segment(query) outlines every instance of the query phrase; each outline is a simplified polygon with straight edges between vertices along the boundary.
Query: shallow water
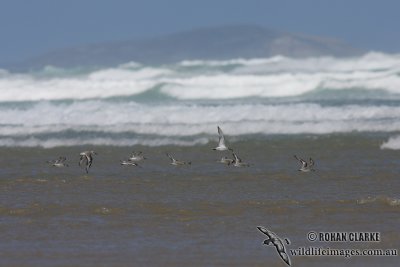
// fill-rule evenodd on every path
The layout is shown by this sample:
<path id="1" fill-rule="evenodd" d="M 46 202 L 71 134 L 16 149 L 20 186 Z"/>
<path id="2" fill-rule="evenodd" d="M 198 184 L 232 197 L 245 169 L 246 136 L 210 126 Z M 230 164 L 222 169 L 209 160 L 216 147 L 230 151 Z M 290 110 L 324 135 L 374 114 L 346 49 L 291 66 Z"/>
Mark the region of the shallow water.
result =
<path id="1" fill-rule="evenodd" d="M 339 248 L 385 248 L 398 249 L 400 244 L 400 201 L 399 160 L 400 152 L 380 149 L 380 145 L 387 136 L 354 134 L 323 136 L 281 136 L 244 140 L 232 144 L 240 157 L 251 164 L 250 168 L 232 168 L 214 162 L 225 153 L 212 151 L 213 144 L 195 147 L 134 147 L 148 157 L 141 168 L 119 166 L 119 160 L 127 157 L 133 148 L 110 147 L 106 146 L 93 147 L 98 153 L 88 176 L 78 165 L 79 153 L 85 147 L 71 147 L 47 149 L 35 148 L 1 148 L 0 211 L 1 221 L 0 266 L 286 266 L 273 248 L 261 245 L 265 237 L 255 227 L 261 225 L 292 241 L 287 249 L 308 246 Z M 397 266 L 399 257 L 296 257 L 292 256 L 292 266 Z M 307 241 L 306 236 L 309 231 L 331 232 L 336 231 L 361 231 L 380 232 L 382 241 L 378 243 L 324 243 Z M 311 156 L 315 159 L 317 172 L 300 174 L 293 154 L 307 158 Z M 48 166 L 45 162 L 65 154 L 71 167 L 59 169 Z M 192 166 L 177 168 L 168 164 L 167 151 L 179 159 L 193 161 Z"/>

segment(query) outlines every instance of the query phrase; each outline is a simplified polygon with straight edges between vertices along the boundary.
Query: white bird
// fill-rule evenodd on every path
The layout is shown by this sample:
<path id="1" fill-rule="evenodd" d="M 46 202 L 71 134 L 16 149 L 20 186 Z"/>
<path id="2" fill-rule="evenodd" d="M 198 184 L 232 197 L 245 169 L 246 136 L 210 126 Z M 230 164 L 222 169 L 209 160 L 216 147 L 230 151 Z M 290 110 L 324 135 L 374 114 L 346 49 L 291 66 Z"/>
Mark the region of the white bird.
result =
<path id="1" fill-rule="evenodd" d="M 219 140 L 218 145 L 215 149 L 214 147 L 213 150 L 221 151 L 225 151 L 228 150 L 233 151 L 233 149 L 227 147 L 225 143 L 225 140 L 224 135 L 220 127 L 218 125 L 217 127 L 219 136 Z"/>
<path id="2" fill-rule="evenodd" d="M 129 161 L 133 161 L 137 162 L 147 159 L 147 158 L 143 156 L 141 151 L 137 152 L 132 152 L 131 157 L 130 155 Z"/>
<path id="3" fill-rule="evenodd" d="M 224 164 L 229 165 L 235 162 L 233 161 L 235 160 L 226 157 L 222 157 L 219 161 L 216 162 Z"/>
<path id="4" fill-rule="evenodd" d="M 171 163 L 170 164 L 175 166 L 190 165 L 191 165 L 191 162 L 180 161 L 175 159 L 176 158 L 174 158 L 168 153 L 166 153 L 167 157 L 169 157 L 171 161 Z"/>
<path id="5" fill-rule="evenodd" d="M 68 164 L 65 163 L 66 159 L 66 157 L 59 157 L 59 159 L 50 161 L 47 161 L 47 163 L 48 163 L 55 167 L 68 167 Z"/>
<path id="6" fill-rule="evenodd" d="M 314 163 L 314 162 L 312 158 L 311 157 L 308 164 L 305 160 L 304 160 L 300 158 L 299 158 L 295 155 L 294 154 L 294 158 L 300 162 L 302 166 L 298 170 L 298 171 L 305 172 L 316 171 L 313 169 Z"/>
<path id="7" fill-rule="evenodd" d="M 86 173 L 88 173 L 88 171 L 92 164 L 93 160 L 93 155 L 97 155 L 98 154 L 94 151 L 85 151 L 80 153 L 80 157 L 79 166 L 82 166 L 84 163 L 86 166 Z"/>
<path id="8" fill-rule="evenodd" d="M 233 166 L 238 167 L 248 167 L 251 166 L 247 163 L 243 163 L 241 159 L 234 153 L 233 152 L 234 159 Z"/>
<path id="9" fill-rule="evenodd" d="M 136 166 L 140 167 L 136 162 L 129 160 L 121 160 L 120 163 L 121 165 L 130 166 Z"/>

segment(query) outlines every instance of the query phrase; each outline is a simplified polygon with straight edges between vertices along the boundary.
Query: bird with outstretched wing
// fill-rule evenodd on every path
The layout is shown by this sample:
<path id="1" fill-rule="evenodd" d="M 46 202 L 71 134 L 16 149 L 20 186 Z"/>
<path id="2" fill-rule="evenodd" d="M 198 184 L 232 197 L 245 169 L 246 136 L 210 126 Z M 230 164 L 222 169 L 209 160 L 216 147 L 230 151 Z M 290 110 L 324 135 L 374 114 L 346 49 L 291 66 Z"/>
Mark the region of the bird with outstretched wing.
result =
<path id="1" fill-rule="evenodd" d="M 257 229 L 268 237 L 268 239 L 264 240 L 263 244 L 270 245 L 274 245 L 277 251 L 277 252 L 284 262 L 289 266 L 291 266 L 291 262 L 288 253 L 287 253 L 284 245 L 281 238 L 279 238 L 276 234 L 262 226 L 258 226 Z M 285 238 L 286 243 L 289 244 L 289 240 Z"/>

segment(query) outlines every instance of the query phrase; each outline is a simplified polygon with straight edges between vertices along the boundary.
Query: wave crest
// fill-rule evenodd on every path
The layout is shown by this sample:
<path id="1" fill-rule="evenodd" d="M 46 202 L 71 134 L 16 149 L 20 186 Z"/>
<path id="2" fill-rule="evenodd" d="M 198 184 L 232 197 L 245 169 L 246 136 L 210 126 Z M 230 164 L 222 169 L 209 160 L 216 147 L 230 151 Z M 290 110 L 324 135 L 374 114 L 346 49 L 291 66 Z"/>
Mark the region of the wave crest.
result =
<path id="1" fill-rule="evenodd" d="M 400 149 L 400 136 L 396 136 L 394 137 L 390 137 L 388 141 L 384 142 L 381 146 L 381 149 L 389 149 L 396 150 Z"/>
<path id="2" fill-rule="evenodd" d="M 155 67 L 142 66 L 136 63 L 127 63 L 117 67 L 91 71 L 87 73 L 63 75 L 60 69 L 54 70 L 48 67 L 41 73 L 12 74 L 4 71 L 0 73 L 0 102 L 52 100 L 72 99 L 76 100 L 108 98 L 122 96 L 134 96 L 148 91 L 159 85 L 166 85 L 159 91 L 166 96 L 182 100 L 189 99 L 230 99 L 252 97 L 291 97 L 313 92 L 321 89 L 342 90 L 355 88 L 363 90 L 371 90 L 378 89 L 400 95 L 400 55 L 391 55 L 376 53 L 371 53 L 357 58 L 334 58 L 330 57 L 299 59 L 288 58 L 280 56 L 266 59 L 239 59 L 227 61 L 185 61 L 177 64 Z"/>
<path id="3" fill-rule="evenodd" d="M 189 146 L 202 145 L 208 143 L 208 139 L 204 138 L 199 138 L 187 141 L 174 138 L 159 138 L 147 139 L 139 138 L 132 139 L 122 138 L 118 139 L 112 138 L 57 138 L 41 139 L 33 137 L 28 138 L 19 139 L 9 138 L 0 138 L 0 146 L 7 147 L 36 147 L 49 148 L 71 146 L 91 145 L 104 146 L 118 146 L 122 147 L 138 145 L 151 146 L 149 147 L 160 146 L 172 145 L 181 146 Z"/>
<path id="4" fill-rule="evenodd" d="M 229 135 L 262 134 L 293 134 L 312 133 L 316 134 L 337 133 L 345 133 L 354 131 L 389 132 L 400 131 L 400 124 L 397 120 L 400 115 L 400 107 L 392 106 L 365 106 L 357 105 L 335 106 L 322 106 L 318 104 L 305 103 L 276 105 L 270 104 L 208 105 L 185 104 L 177 105 L 150 105 L 131 102 L 126 103 L 95 101 L 86 101 L 67 104 L 58 104 L 46 102 L 42 102 L 29 107 L 23 106 L 19 108 L 2 108 L 0 114 L 0 137 L 50 134 L 71 130 L 79 132 L 129 133 L 159 135 L 164 136 L 191 136 L 207 134 L 215 134 L 216 125 L 221 125 Z"/>

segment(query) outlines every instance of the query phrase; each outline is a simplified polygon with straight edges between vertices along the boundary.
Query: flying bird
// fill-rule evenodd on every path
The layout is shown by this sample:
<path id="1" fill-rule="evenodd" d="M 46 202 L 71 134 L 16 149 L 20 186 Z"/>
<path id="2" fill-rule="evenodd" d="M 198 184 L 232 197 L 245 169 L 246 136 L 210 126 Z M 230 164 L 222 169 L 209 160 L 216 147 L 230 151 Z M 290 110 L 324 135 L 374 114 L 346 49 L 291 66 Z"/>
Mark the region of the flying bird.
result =
<path id="1" fill-rule="evenodd" d="M 140 167 L 136 162 L 129 160 L 121 160 L 120 163 L 121 165 L 130 166 L 136 166 Z"/>
<path id="2" fill-rule="evenodd" d="M 249 167 L 250 165 L 250 164 L 242 162 L 242 161 L 234 152 L 233 154 L 234 159 L 233 166 L 236 167 Z"/>
<path id="3" fill-rule="evenodd" d="M 140 161 L 147 159 L 147 158 L 143 156 L 141 151 L 137 152 L 133 151 L 135 152 L 132 152 L 131 157 L 130 155 L 129 161 L 139 162 Z"/>
<path id="4" fill-rule="evenodd" d="M 92 164 L 93 160 L 93 155 L 97 155 L 98 154 L 94 151 L 85 151 L 80 153 L 80 157 L 79 166 L 81 166 L 81 167 L 85 164 L 86 169 L 86 173 L 88 173 L 88 171 Z"/>
<path id="5" fill-rule="evenodd" d="M 216 162 L 220 163 L 225 164 L 229 166 L 231 164 L 235 162 L 236 161 L 227 157 L 223 157 L 218 161 Z"/>
<path id="6" fill-rule="evenodd" d="M 225 140 L 224 135 L 220 127 L 218 125 L 217 127 L 219 136 L 219 140 L 218 145 L 215 149 L 214 147 L 213 150 L 221 151 L 225 151 L 228 150 L 233 151 L 233 149 L 227 147 L 225 143 Z"/>
<path id="7" fill-rule="evenodd" d="M 300 162 L 301 164 L 300 170 L 299 168 L 298 171 L 305 172 L 316 171 L 313 169 L 314 163 L 314 162 L 312 158 L 309 159 L 309 163 L 308 163 L 304 160 L 300 158 L 299 158 L 295 155 L 294 154 L 294 158 Z"/>
<path id="8" fill-rule="evenodd" d="M 268 237 L 267 239 L 263 241 L 263 244 L 268 245 L 274 245 L 277 251 L 277 252 L 282 259 L 287 265 L 291 266 L 291 262 L 288 253 L 287 253 L 284 245 L 281 238 L 279 238 L 276 234 L 262 226 L 257 226 L 258 230 L 260 231 Z M 290 244 L 289 240 L 285 238 L 286 244 Z"/>
<path id="9" fill-rule="evenodd" d="M 180 161 L 175 159 L 176 158 L 174 158 L 168 153 L 166 153 L 167 157 L 169 157 L 171 161 L 171 163 L 170 164 L 175 166 L 190 165 L 191 165 L 191 162 Z"/>
<path id="10" fill-rule="evenodd" d="M 55 167 L 68 167 L 69 165 L 65 163 L 66 159 L 66 157 L 60 157 L 56 160 L 48 161 L 46 162 L 48 163 Z"/>

